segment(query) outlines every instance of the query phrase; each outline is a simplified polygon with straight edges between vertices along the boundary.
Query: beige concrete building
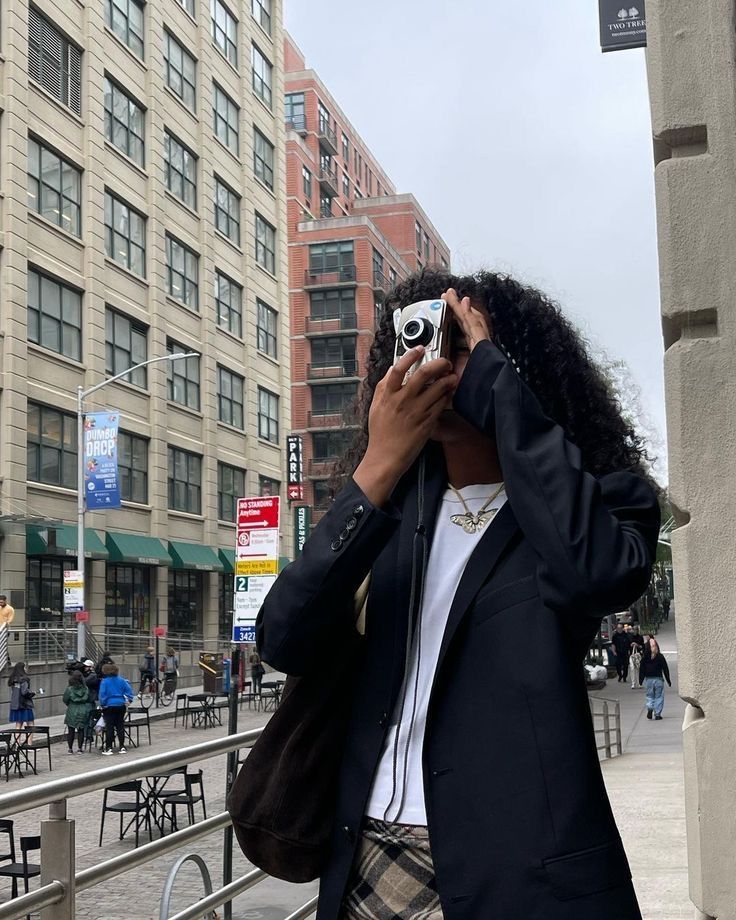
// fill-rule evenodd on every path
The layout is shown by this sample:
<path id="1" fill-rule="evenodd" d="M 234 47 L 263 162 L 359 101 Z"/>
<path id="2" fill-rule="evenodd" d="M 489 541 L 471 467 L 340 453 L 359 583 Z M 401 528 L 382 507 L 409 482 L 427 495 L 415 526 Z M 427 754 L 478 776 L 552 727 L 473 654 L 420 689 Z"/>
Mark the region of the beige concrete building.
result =
<path id="1" fill-rule="evenodd" d="M 110 630 L 151 630 L 157 612 L 173 633 L 209 637 L 230 633 L 235 497 L 284 491 L 284 442 L 291 425 L 283 92 L 282 0 L 23 0 L 3 5 L 0 41 L 0 180 L 2 191 L 0 216 L 0 590 L 16 601 L 16 624 L 59 625 L 72 619 L 62 614 L 62 570 L 76 567 L 76 392 L 144 360 L 180 351 L 196 353 L 186 361 L 157 363 L 92 395 L 85 408 L 121 411 L 120 466 L 123 501 L 120 509 L 86 513 L 87 598 L 94 635 Z M 292 535 L 282 529 L 282 550 L 287 555 Z"/>
<path id="2" fill-rule="evenodd" d="M 733 253 L 736 236 L 736 97 L 734 93 L 734 49 L 733 4 L 724 0 L 667 2 L 650 0 L 647 5 L 649 79 L 655 149 L 671 496 L 678 526 L 673 539 L 680 695 L 688 702 L 684 725 L 685 780 L 690 892 L 699 918 L 736 919 L 736 812 L 733 799 L 736 786 L 736 631 L 734 627 L 734 577 L 736 557 L 732 510 L 736 493 L 733 474 L 736 449 L 736 280 Z"/>

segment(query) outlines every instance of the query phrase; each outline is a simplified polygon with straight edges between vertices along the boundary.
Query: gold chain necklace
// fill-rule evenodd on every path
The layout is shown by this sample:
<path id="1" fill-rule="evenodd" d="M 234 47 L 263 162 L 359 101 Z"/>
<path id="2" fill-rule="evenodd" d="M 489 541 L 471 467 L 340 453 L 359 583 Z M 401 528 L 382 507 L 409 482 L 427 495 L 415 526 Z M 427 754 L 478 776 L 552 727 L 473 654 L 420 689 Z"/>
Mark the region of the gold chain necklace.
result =
<path id="1" fill-rule="evenodd" d="M 455 524 L 462 527 L 465 532 L 469 534 L 474 534 L 481 530 L 485 525 L 496 513 L 498 509 L 488 509 L 504 488 L 504 483 L 501 483 L 497 490 L 490 496 L 477 513 L 471 512 L 465 500 L 459 491 L 455 487 L 448 483 L 449 487 L 459 499 L 466 511 L 462 514 L 455 514 L 451 515 L 450 520 Z"/>

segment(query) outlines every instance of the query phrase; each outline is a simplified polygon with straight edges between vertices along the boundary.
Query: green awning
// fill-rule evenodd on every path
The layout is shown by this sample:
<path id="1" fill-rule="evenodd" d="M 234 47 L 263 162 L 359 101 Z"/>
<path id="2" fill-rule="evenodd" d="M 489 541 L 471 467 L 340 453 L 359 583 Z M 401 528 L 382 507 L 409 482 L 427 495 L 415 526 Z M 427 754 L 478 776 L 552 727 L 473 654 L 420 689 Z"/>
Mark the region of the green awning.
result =
<path id="1" fill-rule="evenodd" d="M 111 562 L 120 562 L 137 564 L 170 566 L 171 558 L 164 544 L 160 539 L 144 535 L 112 532 L 106 534 L 106 544 Z"/>
<path id="2" fill-rule="evenodd" d="M 66 524 L 44 529 L 33 527 L 27 527 L 26 551 L 27 555 L 46 555 L 76 557 L 77 553 L 77 530 L 75 526 Z M 109 554 L 107 549 L 95 530 L 91 528 L 85 528 L 84 553 L 86 558 L 101 559 L 107 559 Z"/>
<path id="3" fill-rule="evenodd" d="M 174 569 L 192 569 L 200 571 L 223 571 L 224 566 L 216 550 L 206 545 L 175 541 L 169 541 L 168 546 Z"/>
<path id="4" fill-rule="evenodd" d="M 235 553 L 235 549 L 227 549 L 219 548 L 219 557 L 223 564 L 225 574 L 234 574 Z"/>

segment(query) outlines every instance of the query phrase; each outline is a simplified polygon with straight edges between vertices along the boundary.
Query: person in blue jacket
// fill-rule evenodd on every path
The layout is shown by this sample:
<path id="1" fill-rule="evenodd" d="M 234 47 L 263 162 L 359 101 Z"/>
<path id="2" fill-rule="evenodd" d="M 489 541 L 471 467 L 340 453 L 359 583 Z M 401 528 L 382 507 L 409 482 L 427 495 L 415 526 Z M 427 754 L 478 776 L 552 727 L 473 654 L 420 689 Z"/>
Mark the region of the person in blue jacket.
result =
<path id="1" fill-rule="evenodd" d="M 105 725 L 105 742 L 101 753 L 108 756 L 113 753 L 113 742 L 116 733 L 118 740 L 118 753 L 127 753 L 124 744 L 124 723 L 126 706 L 133 701 L 134 693 L 130 684 L 126 679 L 119 676 L 118 666 L 113 663 L 108 663 L 102 666 L 102 680 L 99 687 L 99 703 L 102 709 Z"/>

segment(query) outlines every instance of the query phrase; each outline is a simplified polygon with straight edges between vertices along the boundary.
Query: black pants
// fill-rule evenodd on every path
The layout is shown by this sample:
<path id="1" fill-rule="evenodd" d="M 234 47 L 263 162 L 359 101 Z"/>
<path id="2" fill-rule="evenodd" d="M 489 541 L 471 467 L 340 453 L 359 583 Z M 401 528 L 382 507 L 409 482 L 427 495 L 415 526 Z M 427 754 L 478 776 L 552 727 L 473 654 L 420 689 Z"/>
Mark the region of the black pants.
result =
<path id="1" fill-rule="evenodd" d="M 80 751 L 83 749 L 85 730 L 84 728 L 75 728 L 71 726 L 67 726 L 67 739 L 68 747 L 70 751 L 73 749 L 73 745 L 75 733 L 77 738 L 77 746 Z"/>
<path id="2" fill-rule="evenodd" d="M 115 734 L 117 733 L 118 743 L 118 748 L 124 747 L 124 722 L 126 709 L 125 706 L 111 706 L 103 709 L 103 714 L 105 722 L 105 749 L 111 749 L 113 744 Z"/>
<path id="3" fill-rule="evenodd" d="M 140 682 L 139 691 L 142 694 L 147 684 L 151 690 L 153 687 L 153 681 L 155 677 L 155 673 L 150 671 L 146 671 L 141 673 L 141 678 Z"/>
<path id="4" fill-rule="evenodd" d="M 618 677 L 626 680 L 628 676 L 629 666 L 629 661 L 628 656 L 622 653 L 618 653 L 616 656 L 616 668 Z"/>

